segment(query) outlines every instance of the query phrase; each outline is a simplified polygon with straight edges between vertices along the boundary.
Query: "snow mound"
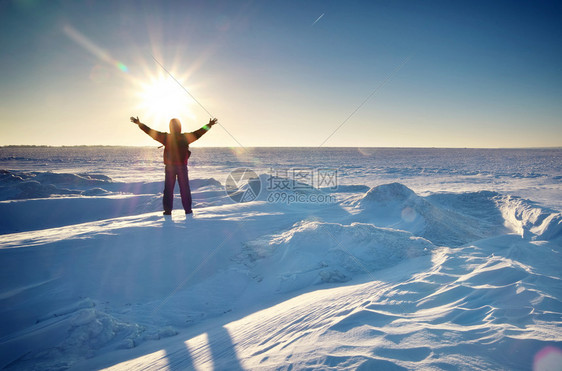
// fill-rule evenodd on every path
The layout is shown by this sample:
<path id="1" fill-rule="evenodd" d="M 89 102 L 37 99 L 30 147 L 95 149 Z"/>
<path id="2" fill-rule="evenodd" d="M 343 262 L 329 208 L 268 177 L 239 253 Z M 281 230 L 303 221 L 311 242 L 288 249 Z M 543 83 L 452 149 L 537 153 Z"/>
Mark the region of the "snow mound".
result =
<path id="1" fill-rule="evenodd" d="M 438 245 L 459 246 L 475 240 L 492 236 L 504 230 L 494 199 L 496 193 L 478 192 L 451 196 L 423 197 L 419 196 L 409 188 L 399 183 L 391 183 L 372 188 L 356 201 L 354 207 L 360 220 L 381 226 L 405 230 L 429 240 Z M 480 215 L 475 215 L 473 210 L 477 210 Z"/>
<path id="2" fill-rule="evenodd" d="M 362 199 L 359 202 L 361 206 L 369 208 L 374 204 L 386 203 L 405 202 L 413 199 L 420 198 L 413 191 L 404 185 L 399 183 L 389 183 L 391 184 L 386 184 L 375 187 L 366 192 Z"/>
<path id="3" fill-rule="evenodd" d="M 350 225 L 312 221 L 304 221 L 296 224 L 286 232 L 265 236 L 246 243 L 238 260 L 250 268 L 253 276 L 259 281 L 270 278 L 277 280 L 278 291 L 290 291 L 316 284 L 328 282 L 345 282 L 360 274 L 369 274 L 374 271 L 394 265 L 405 259 L 428 254 L 435 248 L 431 242 L 407 232 L 376 227 L 369 224 L 354 223 Z"/>

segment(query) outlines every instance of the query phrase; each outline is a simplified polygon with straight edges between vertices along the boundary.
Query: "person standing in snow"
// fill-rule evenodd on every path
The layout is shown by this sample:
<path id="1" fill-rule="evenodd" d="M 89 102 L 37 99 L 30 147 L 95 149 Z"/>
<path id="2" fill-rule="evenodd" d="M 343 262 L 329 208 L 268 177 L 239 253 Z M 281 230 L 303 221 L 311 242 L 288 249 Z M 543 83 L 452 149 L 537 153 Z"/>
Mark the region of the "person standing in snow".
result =
<path id="1" fill-rule="evenodd" d="M 181 124 L 179 119 L 174 118 L 169 121 L 170 133 L 157 131 L 140 122 L 139 117 L 130 117 L 131 122 L 137 124 L 141 130 L 157 141 L 164 145 L 165 183 L 163 201 L 164 215 L 170 215 L 173 208 L 173 201 L 175 184 L 177 179 L 179 185 L 183 208 L 186 214 L 192 214 L 192 199 L 188 176 L 187 162 L 190 155 L 189 144 L 197 140 L 208 131 L 211 127 L 217 123 L 217 118 L 210 119 L 208 124 L 195 131 L 187 133 L 181 133 Z"/>

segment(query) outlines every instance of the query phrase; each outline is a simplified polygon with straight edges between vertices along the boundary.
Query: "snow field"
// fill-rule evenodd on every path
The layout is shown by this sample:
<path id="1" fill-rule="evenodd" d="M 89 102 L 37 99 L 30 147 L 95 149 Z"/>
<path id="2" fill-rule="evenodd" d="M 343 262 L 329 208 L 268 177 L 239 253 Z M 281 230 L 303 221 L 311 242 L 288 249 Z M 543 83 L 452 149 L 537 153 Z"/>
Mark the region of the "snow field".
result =
<path id="1" fill-rule="evenodd" d="M 214 179 L 193 181 L 195 216 L 186 218 L 179 210 L 169 219 L 159 213 L 159 196 L 150 193 L 151 184 L 108 183 L 111 194 L 0 201 L 3 233 L 0 237 L 0 365 L 8 369 L 86 369 L 112 367 L 119 369 L 410 369 L 532 369 L 536 357 L 553 363 L 561 347 L 562 295 L 560 268 L 561 214 L 522 199 L 493 192 L 437 193 L 422 197 L 398 182 L 371 188 L 353 187 L 333 193 L 339 202 L 321 205 L 268 203 L 264 193 L 254 202 L 233 204 Z M 136 190 L 122 195 L 113 194 L 123 189 Z"/>

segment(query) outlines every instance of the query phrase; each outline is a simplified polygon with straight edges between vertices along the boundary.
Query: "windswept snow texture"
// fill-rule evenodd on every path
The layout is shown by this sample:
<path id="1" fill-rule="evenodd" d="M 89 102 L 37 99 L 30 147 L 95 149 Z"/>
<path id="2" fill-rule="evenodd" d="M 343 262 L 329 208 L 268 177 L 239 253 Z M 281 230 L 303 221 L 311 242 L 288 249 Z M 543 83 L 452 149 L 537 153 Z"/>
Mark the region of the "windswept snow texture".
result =
<path id="1" fill-rule="evenodd" d="M 278 370 L 303 369 L 342 370 L 562 370 L 562 215 L 560 211 L 562 150 L 502 150 L 252 149 L 245 154 L 225 149 L 194 149 L 190 171 L 195 215 L 186 217 L 180 208 L 169 219 L 161 215 L 162 164 L 158 150 L 110 147 L 58 148 L 0 148 L 0 289 L 0 367 L 9 370 L 157 369 Z M 262 188 L 256 200 L 236 204 L 227 195 L 224 185 L 230 169 L 252 167 Z M 338 187 L 310 187 L 305 178 L 294 179 L 292 169 L 338 169 Z M 288 190 L 271 187 L 272 183 L 289 185 Z"/>

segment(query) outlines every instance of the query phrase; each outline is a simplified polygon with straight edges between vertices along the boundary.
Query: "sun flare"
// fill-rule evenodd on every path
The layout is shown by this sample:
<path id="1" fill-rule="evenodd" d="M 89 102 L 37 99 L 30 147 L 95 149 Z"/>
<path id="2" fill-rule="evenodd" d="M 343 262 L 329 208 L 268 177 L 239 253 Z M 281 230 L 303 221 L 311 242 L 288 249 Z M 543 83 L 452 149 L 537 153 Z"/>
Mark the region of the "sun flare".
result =
<path id="1" fill-rule="evenodd" d="M 192 102 L 189 96 L 175 80 L 168 76 L 160 76 L 145 84 L 141 84 L 139 95 L 139 108 L 143 117 L 157 126 L 167 127 L 167 124 L 171 118 L 188 119 L 196 118 L 191 109 Z"/>

